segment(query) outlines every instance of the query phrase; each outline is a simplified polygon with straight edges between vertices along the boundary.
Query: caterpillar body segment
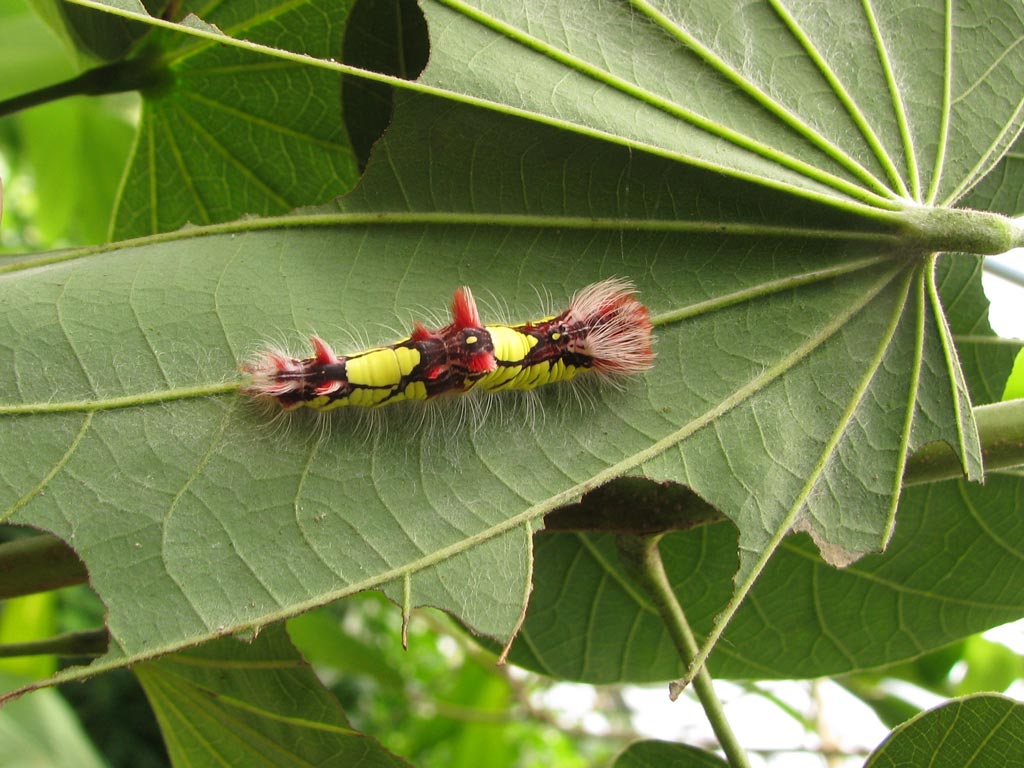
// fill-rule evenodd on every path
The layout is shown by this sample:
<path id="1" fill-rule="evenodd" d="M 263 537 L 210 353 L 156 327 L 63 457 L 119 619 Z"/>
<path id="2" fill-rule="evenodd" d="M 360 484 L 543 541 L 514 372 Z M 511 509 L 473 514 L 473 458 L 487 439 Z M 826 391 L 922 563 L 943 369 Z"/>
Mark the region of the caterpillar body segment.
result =
<path id="1" fill-rule="evenodd" d="M 652 367 L 654 356 L 651 346 L 652 328 L 647 308 L 635 298 L 636 289 L 627 281 L 613 278 L 588 286 L 575 294 L 568 308 L 559 315 L 517 325 L 487 325 L 486 329 L 491 336 L 497 369 L 476 380 L 472 387 L 491 392 L 510 389 L 529 390 L 549 383 L 570 380 L 580 373 L 589 370 L 611 377 L 642 372 Z"/>
<path id="2" fill-rule="evenodd" d="M 495 369 L 496 363 L 489 334 L 484 329 L 469 288 L 460 288 L 455 294 L 452 305 L 452 323 L 433 331 L 418 322 L 409 337 L 393 344 L 343 356 L 337 355 L 326 341 L 316 336 L 311 337 L 312 357 L 296 359 L 277 349 L 266 350 L 242 367 L 251 377 L 244 390 L 253 396 L 273 399 L 286 410 L 302 406 L 322 411 L 348 406 L 373 408 L 405 400 L 426 400 L 445 393 L 467 391 L 477 379 Z"/>

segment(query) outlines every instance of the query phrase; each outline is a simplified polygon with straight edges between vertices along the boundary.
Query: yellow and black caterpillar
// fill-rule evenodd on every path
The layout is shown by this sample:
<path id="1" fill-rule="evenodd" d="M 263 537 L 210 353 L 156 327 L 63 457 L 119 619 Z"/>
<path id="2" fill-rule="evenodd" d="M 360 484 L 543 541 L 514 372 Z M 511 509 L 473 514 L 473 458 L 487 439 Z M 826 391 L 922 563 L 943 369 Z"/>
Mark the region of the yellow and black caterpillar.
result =
<path id="1" fill-rule="evenodd" d="M 548 383 L 570 380 L 584 370 L 612 377 L 645 371 L 653 365 L 650 318 L 647 308 L 636 299 L 632 283 L 614 277 L 579 290 L 562 313 L 517 325 L 483 324 L 469 287 L 455 290 L 450 324 L 432 331 L 418 322 L 409 337 L 392 344 L 341 357 L 318 336 L 312 336 L 313 356 L 299 359 L 277 349 L 268 349 L 242 367 L 251 376 L 244 390 L 257 397 L 272 399 L 286 409 L 305 406 L 321 411 L 346 406 L 376 407 L 404 400 L 426 400 L 446 393 L 464 393 L 476 389 L 488 392 L 507 390 L 531 390 Z"/>

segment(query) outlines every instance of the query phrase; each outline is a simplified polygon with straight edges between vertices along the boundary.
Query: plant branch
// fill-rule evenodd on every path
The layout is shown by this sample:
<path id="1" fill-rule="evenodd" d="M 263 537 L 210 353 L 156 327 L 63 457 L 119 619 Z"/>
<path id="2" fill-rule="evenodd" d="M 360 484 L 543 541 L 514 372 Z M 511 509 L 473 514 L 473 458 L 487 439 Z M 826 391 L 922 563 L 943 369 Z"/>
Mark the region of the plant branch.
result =
<path id="1" fill-rule="evenodd" d="M 19 643 L 0 644 L 0 658 L 46 655 L 53 655 L 69 657 L 84 656 L 100 656 L 106 652 L 109 644 L 109 633 L 105 628 L 78 632 L 70 632 L 42 640 Z"/>
<path id="2" fill-rule="evenodd" d="M 10 115 L 22 110 L 72 96 L 85 95 L 101 95 L 133 91 L 154 87 L 165 83 L 170 74 L 152 65 L 152 59 L 138 58 L 115 62 L 86 71 L 68 80 L 0 101 L 0 118 Z"/>
<path id="3" fill-rule="evenodd" d="M 86 568 L 71 547 L 58 537 L 48 534 L 40 534 L 0 544 L 0 599 L 38 593 L 85 582 L 88 576 Z"/>
<path id="4" fill-rule="evenodd" d="M 688 666 L 698 650 L 698 645 L 683 611 L 670 584 L 661 559 L 658 547 L 660 536 L 619 536 L 617 540 L 620 556 L 625 567 L 651 598 L 677 649 L 684 666 Z M 705 711 L 722 748 L 733 768 L 749 768 L 748 759 L 725 717 L 721 703 L 715 693 L 710 675 L 702 666 L 693 681 L 694 689 Z M 670 696 L 675 701 L 682 689 L 670 684 Z"/>

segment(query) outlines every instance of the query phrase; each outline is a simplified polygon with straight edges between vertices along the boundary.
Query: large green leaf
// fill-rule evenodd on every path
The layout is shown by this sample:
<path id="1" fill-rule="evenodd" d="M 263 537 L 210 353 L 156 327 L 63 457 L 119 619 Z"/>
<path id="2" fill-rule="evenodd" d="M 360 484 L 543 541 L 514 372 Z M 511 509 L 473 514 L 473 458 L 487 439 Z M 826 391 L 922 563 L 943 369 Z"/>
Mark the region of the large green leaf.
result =
<path id="1" fill-rule="evenodd" d="M 826 10 L 814 1 L 746 3 L 741 10 L 712 0 L 682 4 L 642 0 L 630 4 L 571 2 L 516 5 L 495 0 L 465 3 L 451 0 L 424 4 L 435 45 L 425 81 L 498 102 L 534 116 L 667 156 L 719 167 L 811 193 L 853 198 L 892 208 L 908 198 L 945 205 L 971 186 L 996 162 L 1020 129 L 1022 99 L 1016 45 L 1022 20 L 1020 7 L 990 1 L 952 6 L 938 2 L 832 3 Z"/>
<path id="2" fill-rule="evenodd" d="M 448 609 L 478 631 L 507 639 L 517 628 L 528 594 L 531 534 L 546 512 L 625 472 L 688 484 L 738 526 L 741 595 L 790 529 L 809 529 L 831 562 L 846 562 L 888 541 L 905 458 L 914 445 L 941 438 L 956 446 L 970 475 L 981 474 L 969 396 L 933 281 L 932 248 L 1001 248 L 1008 227 L 909 203 L 903 188 L 944 202 L 966 188 L 1019 129 L 1021 89 L 1005 81 L 1024 64 L 1024 51 L 1000 35 L 1024 27 L 1013 6 L 997 30 L 958 10 L 948 31 L 922 11 L 928 45 L 893 34 L 894 14 L 843 31 L 875 51 L 874 29 L 908 87 L 891 119 L 867 95 L 857 111 L 848 97 L 862 61 L 832 64 L 804 49 L 843 51 L 817 17 L 791 22 L 778 6 L 751 9 L 751 51 L 721 50 L 717 58 L 696 40 L 730 45 L 721 7 L 671 27 L 640 3 L 624 25 L 616 5 L 585 9 L 552 2 L 509 28 L 462 5 L 427 5 L 433 56 L 422 82 L 451 89 L 401 98 L 388 139 L 378 147 L 362 185 L 333 212 L 194 230 L 10 271 L 0 278 L 5 416 L 0 423 L 0 501 L 11 519 L 53 530 L 76 546 L 108 608 L 113 650 L 99 668 L 157 654 L 295 613 L 361 589 L 379 586 L 408 606 L 428 603 Z M 342 414 L 326 442 L 307 437 L 308 425 L 277 432 L 229 390 L 237 365 L 263 338 L 307 332 L 407 326 L 417 306 L 438 310 L 458 283 L 497 297 L 517 319 L 535 315 L 537 287 L 561 304 L 576 288 L 613 273 L 634 278 L 657 323 L 658 368 L 620 390 L 596 390 L 582 405 L 548 392 L 540 396 L 544 417 L 530 422 L 528 404 L 513 400 L 481 424 L 415 429 L 416 415 L 384 414 L 368 439 Z M 945 77 L 920 52 L 956 40 L 958 55 L 948 60 L 954 100 L 943 101 Z M 886 161 L 885 144 L 908 149 L 901 160 Z"/>
<path id="3" fill-rule="evenodd" d="M 1024 731 L 1024 706 L 1010 698 L 990 694 L 970 696 L 948 702 L 909 721 L 897 729 L 874 751 L 865 764 L 865 768 L 897 768 L 901 766 L 927 765 L 936 768 L 998 768 L 1019 763 L 1021 754 L 1021 736 Z"/>

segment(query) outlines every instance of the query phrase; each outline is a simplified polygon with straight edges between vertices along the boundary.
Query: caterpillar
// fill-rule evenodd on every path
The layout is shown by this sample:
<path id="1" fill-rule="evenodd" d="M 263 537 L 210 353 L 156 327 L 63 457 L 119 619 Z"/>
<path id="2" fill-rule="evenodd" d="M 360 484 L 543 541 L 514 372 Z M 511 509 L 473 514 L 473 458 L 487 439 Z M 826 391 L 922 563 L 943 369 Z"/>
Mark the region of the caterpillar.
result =
<path id="1" fill-rule="evenodd" d="M 456 289 L 451 306 L 452 319 L 448 325 L 433 331 L 416 322 L 410 336 L 390 345 L 339 357 L 323 339 L 312 336 L 313 356 L 299 360 L 277 349 L 267 349 L 241 369 L 251 377 L 244 390 L 255 397 L 272 399 L 285 409 L 305 406 L 322 411 L 345 406 L 377 407 L 404 400 L 425 400 L 441 395 L 480 391 L 531 390 L 549 383 L 569 380 L 588 370 L 610 379 L 651 369 L 655 357 L 651 345 L 652 328 L 647 308 L 635 298 L 636 288 L 626 280 L 611 278 L 579 290 L 562 313 L 519 324 L 483 324 L 470 288 Z"/>

